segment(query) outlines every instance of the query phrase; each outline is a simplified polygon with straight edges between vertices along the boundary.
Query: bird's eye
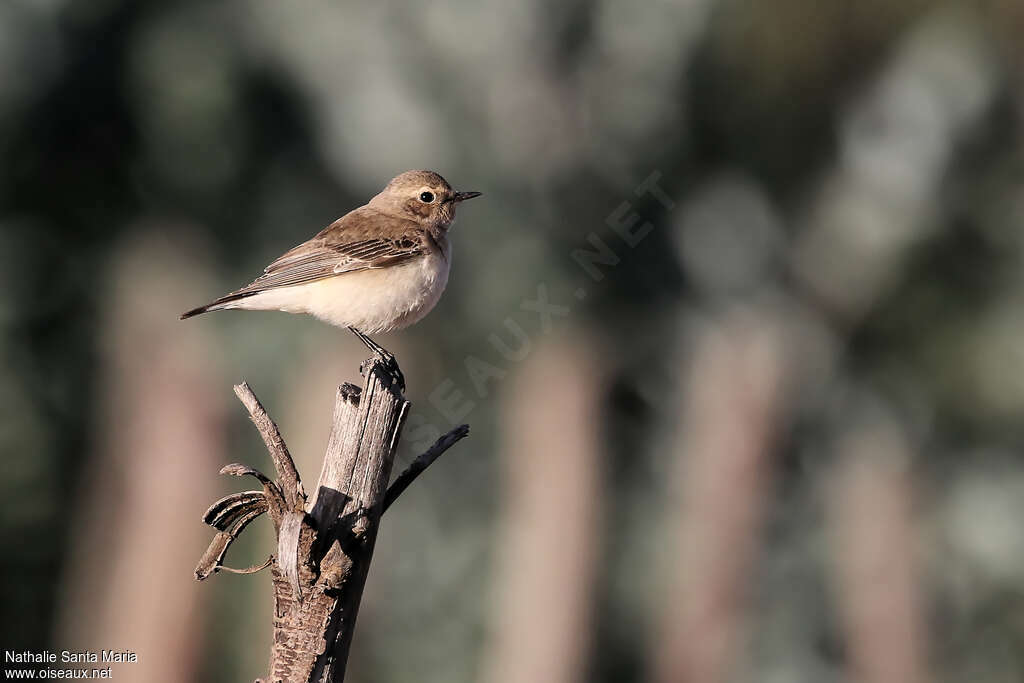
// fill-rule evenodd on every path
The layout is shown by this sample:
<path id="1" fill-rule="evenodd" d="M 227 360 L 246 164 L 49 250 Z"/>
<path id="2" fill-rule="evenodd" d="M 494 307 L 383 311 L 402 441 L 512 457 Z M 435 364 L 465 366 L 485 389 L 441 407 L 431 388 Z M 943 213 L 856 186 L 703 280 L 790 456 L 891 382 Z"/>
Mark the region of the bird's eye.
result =
<path id="1" fill-rule="evenodd" d="M 433 193 L 428 191 L 424 191 L 419 195 L 419 199 L 425 203 L 430 203 L 434 201 L 435 197 Z"/>

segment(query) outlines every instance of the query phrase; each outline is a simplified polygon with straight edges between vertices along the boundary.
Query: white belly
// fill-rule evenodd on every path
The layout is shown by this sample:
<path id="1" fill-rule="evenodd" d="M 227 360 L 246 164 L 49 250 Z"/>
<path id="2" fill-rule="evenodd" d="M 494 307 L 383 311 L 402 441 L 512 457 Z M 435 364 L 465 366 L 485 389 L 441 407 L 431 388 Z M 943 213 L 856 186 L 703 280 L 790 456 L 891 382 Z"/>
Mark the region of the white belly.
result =
<path id="1" fill-rule="evenodd" d="M 420 320 L 436 305 L 447 283 L 450 260 L 436 252 L 401 265 L 351 272 L 301 285 L 268 290 L 232 303 L 228 307 L 250 310 L 279 310 L 294 313 L 307 313 L 336 326 L 355 328 L 367 334 L 375 334 L 403 328 Z"/>

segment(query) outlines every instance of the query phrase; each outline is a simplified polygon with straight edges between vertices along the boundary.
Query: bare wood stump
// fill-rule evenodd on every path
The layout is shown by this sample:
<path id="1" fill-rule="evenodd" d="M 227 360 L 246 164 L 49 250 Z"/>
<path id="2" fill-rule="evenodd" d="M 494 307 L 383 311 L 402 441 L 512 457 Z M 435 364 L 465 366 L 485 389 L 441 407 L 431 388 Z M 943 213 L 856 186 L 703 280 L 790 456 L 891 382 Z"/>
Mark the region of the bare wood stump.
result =
<path id="1" fill-rule="evenodd" d="M 246 383 L 234 387 L 267 446 L 278 474 L 276 481 L 247 466 L 232 463 L 220 472 L 237 476 L 254 476 L 262 485 L 262 490 L 231 494 L 212 504 L 202 520 L 219 530 L 194 571 L 199 581 L 219 571 L 249 574 L 270 566 L 274 593 L 273 637 L 269 675 L 261 683 L 340 683 L 343 679 L 354 626 L 374 546 L 381 514 L 434 459 L 469 433 L 467 424 L 452 430 L 421 456 L 388 488 L 396 447 L 410 406 L 379 359 L 363 363 L 364 385 L 341 384 L 336 397 L 332 429 L 316 491 L 308 499 L 295 466 L 277 427 Z M 246 569 L 232 569 L 221 564 L 230 545 L 248 523 L 265 512 L 270 515 L 277 537 L 277 551 L 264 564 Z"/>

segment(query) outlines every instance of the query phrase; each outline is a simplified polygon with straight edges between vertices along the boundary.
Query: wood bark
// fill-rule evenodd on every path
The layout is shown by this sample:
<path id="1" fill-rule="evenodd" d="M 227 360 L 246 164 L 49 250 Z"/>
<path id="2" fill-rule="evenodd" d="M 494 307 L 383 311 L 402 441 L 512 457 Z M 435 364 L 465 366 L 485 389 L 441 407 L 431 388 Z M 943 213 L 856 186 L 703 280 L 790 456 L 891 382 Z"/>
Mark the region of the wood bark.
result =
<path id="1" fill-rule="evenodd" d="M 246 383 L 235 387 L 235 392 L 248 410 L 271 455 L 277 474 L 276 481 L 249 467 L 235 463 L 220 470 L 225 474 L 256 477 L 263 489 L 232 494 L 211 505 L 203 520 L 219 530 L 196 568 L 195 577 L 201 580 L 220 570 L 248 573 L 270 566 L 274 596 L 273 635 L 268 676 L 261 683 L 338 683 L 343 681 L 353 631 L 381 516 L 384 510 L 419 473 L 449 447 L 468 434 L 468 425 L 458 426 L 420 457 L 388 488 L 396 447 L 410 405 L 381 361 L 373 359 L 364 364 L 362 387 L 346 383 L 338 388 L 330 437 L 316 490 L 308 498 L 293 461 L 276 425 Z M 249 522 L 265 512 L 271 517 L 278 541 L 277 552 L 263 565 L 237 571 L 222 564 L 229 546 Z"/>

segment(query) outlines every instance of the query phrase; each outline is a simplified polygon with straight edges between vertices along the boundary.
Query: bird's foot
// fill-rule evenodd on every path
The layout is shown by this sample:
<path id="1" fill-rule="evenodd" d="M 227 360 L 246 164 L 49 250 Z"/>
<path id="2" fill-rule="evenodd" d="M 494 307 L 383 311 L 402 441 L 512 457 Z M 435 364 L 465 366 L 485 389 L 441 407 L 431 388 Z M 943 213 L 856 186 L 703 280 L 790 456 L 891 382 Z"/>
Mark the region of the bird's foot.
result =
<path id="1" fill-rule="evenodd" d="M 381 348 L 373 350 L 374 354 L 374 358 L 368 359 L 361 368 L 361 371 L 368 371 L 374 362 L 380 362 L 385 372 L 391 379 L 393 384 L 396 385 L 400 393 L 404 393 L 406 388 L 404 375 L 401 370 L 394 355 L 385 349 Z M 368 368 L 366 364 L 370 364 Z"/>
<path id="2" fill-rule="evenodd" d="M 390 352 L 375 342 L 368 336 L 352 326 L 348 328 L 374 355 L 376 360 L 380 361 L 385 370 L 399 389 L 400 393 L 404 393 L 406 387 L 404 376 L 399 367 L 395 356 Z M 361 368 L 361 372 L 367 371 L 368 369 L 365 364 Z"/>

